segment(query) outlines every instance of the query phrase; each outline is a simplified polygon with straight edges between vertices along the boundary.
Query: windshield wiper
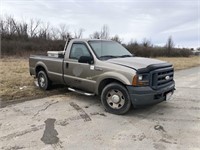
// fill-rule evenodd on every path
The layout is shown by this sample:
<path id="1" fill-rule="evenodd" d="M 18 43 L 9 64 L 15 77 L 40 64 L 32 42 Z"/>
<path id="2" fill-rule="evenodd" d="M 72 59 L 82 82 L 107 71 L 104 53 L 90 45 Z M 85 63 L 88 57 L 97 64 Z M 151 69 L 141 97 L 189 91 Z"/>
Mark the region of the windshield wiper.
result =
<path id="1" fill-rule="evenodd" d="M 131 55 L 121 55 L 123 56 L 119 56 L 122 57 L 134 57 Z"/>
<path id="2" fill-rule="evenodd" d="M 121 56 L 117 56 L 121 58 L 128 57 L 132 57 L 132 55 L 123 55 Z"/>
<path id="3" fill-rule="evenodd" d="M 98 58 L 102 59 L 106 59 L 119 58 L 132 57 L 132 55 L 127 55 L 117 56 L 109 55 L 105 55 Z"/>
<path id="4" fill-rule="evenodd" d="M 109 55 L 105 55 L 98 58 L 102 59 L 106 59 L 117 58 L 118 56 Z"/>

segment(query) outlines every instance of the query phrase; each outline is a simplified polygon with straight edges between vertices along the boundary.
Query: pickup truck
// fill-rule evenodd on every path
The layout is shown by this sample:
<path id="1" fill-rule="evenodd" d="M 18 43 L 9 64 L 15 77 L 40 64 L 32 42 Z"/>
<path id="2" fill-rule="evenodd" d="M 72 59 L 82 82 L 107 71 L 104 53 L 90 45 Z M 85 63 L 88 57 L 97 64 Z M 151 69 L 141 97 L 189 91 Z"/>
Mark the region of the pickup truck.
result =
<path id="1" fill-rule="evenodd" d="M 174 74 L 174 70 L 172 64 L 159 60 L 132 56 L 132 54 L 119 43 L 109 40 L 87 39 L 72 39 L 66 41 L 65 47 L 63 51 L 49 51 L 47 56 L 31 55 L 29 59 L 30 75 L 33 75 L 37 80 L 39 87 L 44 90 L 47 90 L 51 87 L 52 83 L 58 83 L 65 84 L 68 88 L 68 90 L 89 96 L 98 95 L 101 97 L 101 102 L 105 109 L 107 111 L 114 114 L 125 114 L 130 108 L 132 104 L 135 107 L 143 105 L 155 104 L 166 100 L 170 99 L 175 89 Z"/>

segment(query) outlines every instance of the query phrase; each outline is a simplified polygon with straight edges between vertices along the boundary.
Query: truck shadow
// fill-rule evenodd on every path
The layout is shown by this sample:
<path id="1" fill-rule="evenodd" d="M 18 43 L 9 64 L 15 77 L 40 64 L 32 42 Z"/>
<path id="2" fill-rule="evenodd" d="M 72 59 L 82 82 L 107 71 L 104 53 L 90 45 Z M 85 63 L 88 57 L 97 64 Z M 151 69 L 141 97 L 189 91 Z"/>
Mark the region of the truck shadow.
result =
<path id="1" fill-rule="evenodd" d="M 82 95 L 72 92 L 71 92 L 66 95 L 70 94 L 70 96 L 74 102 L 76 102 L 79 106 L 81 102 L 82 104 L 83 109 L 91 107 L 96 107 L 95 109 L 96 109 L 99 111 L 96 113 L 106 113 L 108 115 L 111 113 L 106 112 L 103 107 L 101 103 L 101 101 L 100 96 L 93 96 L 89 97 L 84 95 Z M 122 115 L 122 117 L 125 116 L 129 117 L 140 116 L 141 118 L 148 117 L 148 115 L 150 115 L 154 113 L 160 113 L 161 116 L 162 114 L 163 113 L 158 111 L 163 108 L 157 106 L 161 104 L 155 104 L 153 105 L 149 105 L 141 106 L 136 108 L 132 106 L 131 108 L 126 114 Z M 97 109 L 97 107 L 100 107 L 100 108 Z"/>
<path id="2" fill-rule="evenodd" d="M 171 109 L 170 108 L 170 106 L 164 104 L 166 103 L 164 102 L 157 104 L 148 105 L 137 107 L 136 108 L 132 107 L 128 113 L 125 115 L 131 117 L 135 116 L 143 119 L 148 118 L 153 118 L 151 117 L 153 114 L 154 118 L 155 118 L 159 116 L 161 117 L 161 116 L 165 115 L 166 112 L 171 113 L 165 110 Z"/>

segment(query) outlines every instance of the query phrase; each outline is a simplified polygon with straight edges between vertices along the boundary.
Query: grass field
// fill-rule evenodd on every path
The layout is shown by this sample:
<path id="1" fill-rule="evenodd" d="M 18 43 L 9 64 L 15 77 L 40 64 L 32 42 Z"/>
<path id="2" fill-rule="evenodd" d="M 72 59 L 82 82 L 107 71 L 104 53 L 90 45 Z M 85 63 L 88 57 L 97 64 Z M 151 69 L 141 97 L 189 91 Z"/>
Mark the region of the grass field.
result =
<path id="1" fill-rule="evenodd" d="M 1 87 L 0 92 L 0 96 L 2 101 L 10 101 L 18 99 L 25 99 L 23 100 L 39 97 L 44 97 L 50 95 L 56 94 L 63 93 L 67 92 L 67 89 L 62 86 L 54 86 L 52 90 L 48 91 L 43 91 L 39 89 L 39 88 L 35 86 L 33 77 L 30 76 L 29 72 L 28 63 L 28 59 L 4 58 L 0 60 L 0 85 Z M 183 69 L 192 67 L 200 65 L 200 57 L 195 56 L 197 57 L 181 58 L 172 58 L 160 57 L 156 59 L 165 60 L 174 64 L 175 70 Z"/>
<path id="2" fill-rule="evenodd" d="M 200 57 L 198 56 L 194 56 L 196 57 L 158 57 L 157 59 L 163 60 L 168 62 L 172 63 L 175 69 L 175 70 L 179 70 L 193 67 L 198 66 L 200 65 Z"/>
<path id="3" fill-rule="evenodd" d="M 34 78 L 30 76 L 29 71 L 28 63 L 28 59 L 15 59 L 11 58 L 5 59 L 5 58 L 0 60 L 0 87 L 1 85 L 0 94 L 1 100 L 4 101 L 16 99 L 24 99 L 40 97 L 44 97 L 50 95 L 61 93 L 65 90 L 67 91 L 67 89 L 64 89 L 63 86 L 55 86 L 52 90 L 48 91 L 43 91 L 36 87 L 34 83 Z"/>

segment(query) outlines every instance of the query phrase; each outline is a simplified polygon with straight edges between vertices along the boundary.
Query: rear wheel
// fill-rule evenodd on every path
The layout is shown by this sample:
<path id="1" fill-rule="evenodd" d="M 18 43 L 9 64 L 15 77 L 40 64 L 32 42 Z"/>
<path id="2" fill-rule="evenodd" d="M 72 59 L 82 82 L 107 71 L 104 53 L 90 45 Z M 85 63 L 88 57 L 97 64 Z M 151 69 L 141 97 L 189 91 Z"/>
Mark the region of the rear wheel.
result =
<path id="1" fill-rule="evenodd" d="M 49 89 L 51 85 L 51 81 L 49 80 L 45 71 L 41 70 L 42 71 L 39 71 L 37 76 L 38 82 L 39 87 L 44 90 L 48 90 Z"/>
<path id="2" fill-rule="evenodd" d="M 108 85 L 103 89 L 101 96 L 101 101 L 105 109 L 109 112 L 114 114 L 118 114 L 118 115 L 126 113 L 130 108 L 131 107 L 131 103 L 129 95 L 125 87 L 120 84 L 116 83 L 112 83 Z"/>

